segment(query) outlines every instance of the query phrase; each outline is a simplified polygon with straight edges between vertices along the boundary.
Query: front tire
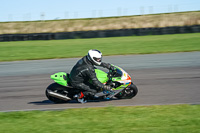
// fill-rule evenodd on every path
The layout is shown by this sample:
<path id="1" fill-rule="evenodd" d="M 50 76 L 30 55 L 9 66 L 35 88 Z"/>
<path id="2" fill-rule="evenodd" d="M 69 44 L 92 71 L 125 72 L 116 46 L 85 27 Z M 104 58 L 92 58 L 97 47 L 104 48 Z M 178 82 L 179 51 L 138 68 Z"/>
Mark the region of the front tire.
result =
<path id="1" fill-rule="evenodd" d="M 138 92 L 138 88 L 136 86 L 136 84 L 135 86 L 132 82 L 131 85 L 124 89 L 122 92 L 115 96 L 116 97 L 119 99 L 130 99 L 136 96 Z"/>
<path id="2" fill-rule="evenodd" d="M 65 89 L 66 91 L 66 87 L 60 85 L 56 83 L 53 83 L 49 85 L 46 90 L 45 93 L 47 98 L 51 101 L 55 103 L 64 103 L 69 102 L 64 100 L 63 100 L 49 95 L 48 91 L 47 90 L 48 90 L 58 93 L 60 92 L 61 94 Z"/>

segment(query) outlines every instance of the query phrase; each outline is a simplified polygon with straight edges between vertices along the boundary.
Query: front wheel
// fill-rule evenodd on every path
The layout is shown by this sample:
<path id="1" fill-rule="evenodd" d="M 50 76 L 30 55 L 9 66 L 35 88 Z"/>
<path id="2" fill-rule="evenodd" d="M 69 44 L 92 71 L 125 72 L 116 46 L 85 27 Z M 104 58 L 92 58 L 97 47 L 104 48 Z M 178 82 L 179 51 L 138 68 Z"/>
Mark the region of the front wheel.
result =
<path id="1" fill-rule="evenodd" d="M 122 92 L 115 96 L 116 97 L 119 99 L 130 99 L 136 96 L 138 92 L 138 90 L 136 86 L 136 84 L 135 86 L 132 82 L 131 85 L 124 89 Z"/>

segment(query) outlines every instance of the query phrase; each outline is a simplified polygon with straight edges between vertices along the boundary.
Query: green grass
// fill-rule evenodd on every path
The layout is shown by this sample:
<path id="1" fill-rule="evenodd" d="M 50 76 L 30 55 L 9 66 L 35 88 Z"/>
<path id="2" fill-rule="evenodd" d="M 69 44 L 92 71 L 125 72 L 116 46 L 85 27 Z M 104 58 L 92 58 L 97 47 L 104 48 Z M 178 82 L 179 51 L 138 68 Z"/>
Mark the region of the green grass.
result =
<path id="1" fill-rule="evenodd" d="M 159 105 L 155 106 L 147 106 L 125 107 L 115 107 L 95 108 L 91 108 L 71 109 L 60 111 L 38 111 L 18 112 L 14 112 L 0 113 L 0 132 L 3 133 L 67 133 L 76 133 L 80 132 L 85 133 L 141 133 L 199 133 L 200 131 L 200 105 Z"/>
<path id="2" fill-rule="evenodd" d="M 200 51 L 200 33 L 193 33 L 189 34 L 185 34 L 165 35 L 143 36 L 116 37 L 108 38 L 103 38 L 81 39 L 55 40 L 41 41 L 27 41 L 5 42 L 0 42 L 0 61 L 6 61 L 25 60 L 46 59 L 57 58 L 61 58 L 80 57 L 86 55 L 89 49 L 98 49 L 102 51 L 103 55 L 116 55 L 139 54 L 143 54 L 162 53 L 179 52 Z"/>

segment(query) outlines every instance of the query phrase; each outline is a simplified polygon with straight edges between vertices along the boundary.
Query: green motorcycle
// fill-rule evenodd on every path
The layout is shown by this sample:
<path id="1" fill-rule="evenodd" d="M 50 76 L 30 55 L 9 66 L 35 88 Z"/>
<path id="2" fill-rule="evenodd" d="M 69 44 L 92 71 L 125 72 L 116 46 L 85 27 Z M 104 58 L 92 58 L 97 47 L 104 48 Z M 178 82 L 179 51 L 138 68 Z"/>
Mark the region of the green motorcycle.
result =
<path id="1" fill-rule="evenodd" d="M 138 91 L 137 87 L 133 83 L 129 74 L 121 68 L 117 66 L 115 66 L 116 70 L 107 72 L 107 73 L 101 70 L 96 68 L 95 71 L 97 77 L 100 82 L 104 84 L 112 86 L 112 91 L 104 91 L 101 89 L 99 89 L 99 91 L 95 96 L 96 100 L 107 99 L 111 99 L 115 98 L 120 99 L 130 99 L 137 95 Z M 51 79 L 52 79 L 56 82 L 51 84 L 46 88 L 46 95 L 49 100 L 55 103 L 63 103 L 68 102 L 75 99 L 73 98 L 76 94 L 80 93 L 80 90 L 76 89 L 71 86 L 70 85 L 69 78 L 69 74 L 64 72 L 59 72 L 52 75 L 51 74 Z M 94 100 L 94 98 L 89 98 L 86 100 Z"/>

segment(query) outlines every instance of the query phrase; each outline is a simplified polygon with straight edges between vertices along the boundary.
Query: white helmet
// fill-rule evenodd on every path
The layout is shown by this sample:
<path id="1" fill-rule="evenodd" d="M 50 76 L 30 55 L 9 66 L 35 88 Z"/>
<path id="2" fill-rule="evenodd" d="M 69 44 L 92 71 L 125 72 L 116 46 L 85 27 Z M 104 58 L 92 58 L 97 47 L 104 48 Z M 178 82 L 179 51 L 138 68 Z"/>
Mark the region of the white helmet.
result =
<path id="1" fill-rule="evenodd" d="M 102 58 L 102 54 L 99 50 L 93 49 L 88 51 L 88 55 L 87 56 L 90 61 L 95 65 L 99 65 L 97 66 L 101 65 Z"/>

